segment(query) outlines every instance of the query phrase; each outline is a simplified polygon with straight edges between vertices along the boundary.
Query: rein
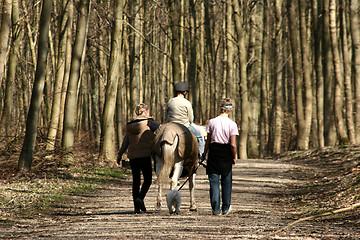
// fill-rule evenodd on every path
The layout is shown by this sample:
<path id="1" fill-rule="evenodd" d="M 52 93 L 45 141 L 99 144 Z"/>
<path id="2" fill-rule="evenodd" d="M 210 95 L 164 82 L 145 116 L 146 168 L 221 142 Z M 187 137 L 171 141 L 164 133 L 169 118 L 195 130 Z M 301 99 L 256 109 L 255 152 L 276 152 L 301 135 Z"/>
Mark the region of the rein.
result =
<path id="1" fill-rule="evenodd" d="M 204 166 L 206 169 L 206 165 L 202 162 L 206 159 L 205 158 L 199 162 L 199 164 L 192 172 L 185 181 L 179 188 L 177 191 L 180 191 L 183 187 L 189 180 L 192 175 L 196 172 L 200 165 Z"/>

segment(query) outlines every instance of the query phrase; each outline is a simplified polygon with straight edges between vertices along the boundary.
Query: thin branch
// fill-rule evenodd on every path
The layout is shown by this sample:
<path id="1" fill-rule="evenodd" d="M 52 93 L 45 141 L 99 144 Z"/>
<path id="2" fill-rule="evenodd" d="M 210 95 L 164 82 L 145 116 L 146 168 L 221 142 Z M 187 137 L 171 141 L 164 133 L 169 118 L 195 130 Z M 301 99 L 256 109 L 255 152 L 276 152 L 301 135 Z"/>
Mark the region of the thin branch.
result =
<path id="1" fill-rule="evenodd" d="M 327 212 L 311 216 L 299 219 L 276 231 L 263 237 L 259 238 L 260 239 L 266 239 L 271 236 L 275 235 L 301 222 L 315 219 L 316 218 L 333 215 L 344 212 L 348 211 L 353 210 L 356 208 L 360 207 L 360 203 L 357 203 L 349 207 L 343 208 L 336 210 L 334 210 Z"/>
<path id="2" fill-rule="evenodd" d="M 153 47 L 161 53 L 165 55 L 166 57 L 170 58 L 170 56 L 165 52 L 164 52 L 158 47 L 151 42 L 138 30 L 129 23 L 126 21 L 124 22 L 132 29 L 142 38 L 151 46 Z"/>

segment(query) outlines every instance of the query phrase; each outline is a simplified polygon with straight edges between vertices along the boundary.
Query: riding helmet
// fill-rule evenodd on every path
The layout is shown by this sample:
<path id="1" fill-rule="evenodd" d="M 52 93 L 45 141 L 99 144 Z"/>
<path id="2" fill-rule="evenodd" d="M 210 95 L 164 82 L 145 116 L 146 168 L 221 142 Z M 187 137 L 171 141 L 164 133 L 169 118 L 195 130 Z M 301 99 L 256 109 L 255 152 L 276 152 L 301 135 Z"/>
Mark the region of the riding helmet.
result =
<path id="1" fill-rule="evenodd" d="M 184 82 L 179 82 L 175 84 L 174 89 L 175 92 L 182 92 L 189 91 L 188 85 Z"/>

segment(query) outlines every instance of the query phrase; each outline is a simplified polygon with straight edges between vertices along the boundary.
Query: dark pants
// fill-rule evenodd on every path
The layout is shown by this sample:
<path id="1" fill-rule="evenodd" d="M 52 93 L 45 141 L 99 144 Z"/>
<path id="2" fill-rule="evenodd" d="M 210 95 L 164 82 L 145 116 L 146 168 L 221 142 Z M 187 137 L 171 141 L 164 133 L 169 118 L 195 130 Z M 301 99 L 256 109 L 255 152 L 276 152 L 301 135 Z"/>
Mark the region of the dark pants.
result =
<path id="1" fill-rule="evenodd" d="M 139 198 L 142 200 L 144 199 L 151 185 L 152 181 L 152 165 L 151 158 L 149 155 L 149 157 L 130 159 L 130 164 L 132 171 L 133 180 L 132 189 L 133 200 Z M 144 183 L 143 181 L 142 187 L 141 184 L 141 173 L 142 171 L 143 179 Z"/>
<path id="2" fill-rule="evenodd" d="M 208 178 L 210 183 L 210 201 L 213 212 L 220 213 L 221 211 L 224 212 L 228 211 L 230 207 L 231 203 L 232 181 L 232 172 L 228 173 L 230 174 L 225 175 L 215 174 L 217 173 L 208 174 Z M 220 192 L 220 182 L 221 184 L 221 195 Z M 220 206 L 221 204 L 220 198 L 221 200 L 222 198 L 222 206 Z"/>

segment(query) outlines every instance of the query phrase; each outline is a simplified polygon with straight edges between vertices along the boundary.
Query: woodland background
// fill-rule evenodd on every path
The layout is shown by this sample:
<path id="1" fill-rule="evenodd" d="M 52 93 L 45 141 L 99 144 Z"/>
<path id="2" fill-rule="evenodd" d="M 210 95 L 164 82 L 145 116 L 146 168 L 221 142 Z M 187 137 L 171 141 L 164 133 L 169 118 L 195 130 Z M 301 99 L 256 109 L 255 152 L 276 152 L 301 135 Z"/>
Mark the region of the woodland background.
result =
<path id="1" fill-rule="evenodd" d="M 216 117 L 220 99 L 226 96 L 235 100 L 235 109 L 231 117 L 239 125 L 238 150 L 240 159 L 265 157 L 287 151 L 350 144 L 360 144 L 360 43 L 359 0 L 191 0 L 187 1 L 137 0 L 128 1 L 122 0 L 45 0 L 39 1 L 1 0 L 0 56 L 0 152 L 6 162 L 16 158 L 18 170 L 30 170 L 34 156 L 46 159 L 59 156 L 63 165 L 71 164 L 77 159 L 73 157 L 80 149 L 104 164 L 111 164 L 115 162 L 118 147 L 124 137 L 124 127 L 134 114 L 134 107 L 141 102 L 147 102 L 156 121 L 163 123 L 166 102 L 173 96 L 173 84 L 179 81 L 186 81 L 190 88 L 189 100 L 193 103 L 196 124 L 205 124 L 207 119 Z"/>

